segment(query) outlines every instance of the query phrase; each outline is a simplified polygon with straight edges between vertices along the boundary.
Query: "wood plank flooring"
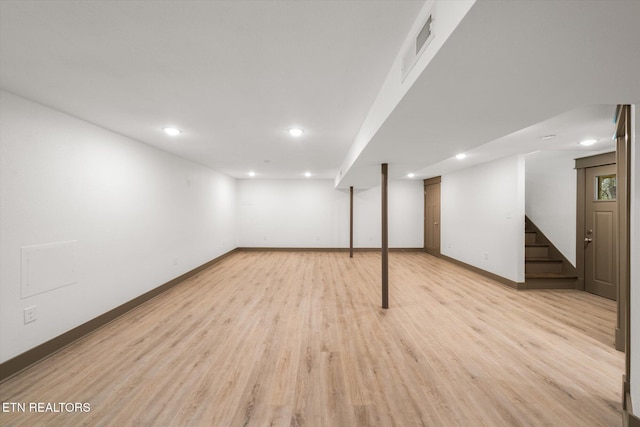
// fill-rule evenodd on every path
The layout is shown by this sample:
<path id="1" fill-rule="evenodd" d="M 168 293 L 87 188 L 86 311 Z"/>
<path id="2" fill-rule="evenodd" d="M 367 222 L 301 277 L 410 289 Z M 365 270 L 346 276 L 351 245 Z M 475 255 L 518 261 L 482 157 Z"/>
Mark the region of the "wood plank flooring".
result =
<path id="1" fill-rule="evenodd" d="M 3 402 L 90 402 L 90 413 L 28 413 L 0 413 L 1 426 L 48 425 L 145 426 L 621 426 L 620 394 L 625 355 L 614 350 L 615 303 L 584 292 L 568 290 L 544 291 L 516 291 L 447 262 L 422 253 L 390 253 L 390 310 L 380 310 L 380 256 L 376 253 L 356 253 L 352 260 L 343 252 L 238 252 L 31 368 L 0 384 L 0 397 Z"/>

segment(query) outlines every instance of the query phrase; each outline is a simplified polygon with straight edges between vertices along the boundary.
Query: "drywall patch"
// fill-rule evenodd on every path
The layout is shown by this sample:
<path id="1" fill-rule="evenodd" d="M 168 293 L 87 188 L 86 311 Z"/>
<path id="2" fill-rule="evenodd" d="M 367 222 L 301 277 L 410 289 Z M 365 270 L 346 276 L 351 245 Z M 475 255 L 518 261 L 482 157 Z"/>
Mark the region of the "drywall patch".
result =
<path id="1" fill-rule="evenodd" d="M 76 282 L 76 262 L 75 258 L 76 246 L 77 241 L 62 242 L 21 247 L 21 254 L 22 271 L 21 278 L 21 297 L 25 298 L 42 293 L 70 285 Z"/>

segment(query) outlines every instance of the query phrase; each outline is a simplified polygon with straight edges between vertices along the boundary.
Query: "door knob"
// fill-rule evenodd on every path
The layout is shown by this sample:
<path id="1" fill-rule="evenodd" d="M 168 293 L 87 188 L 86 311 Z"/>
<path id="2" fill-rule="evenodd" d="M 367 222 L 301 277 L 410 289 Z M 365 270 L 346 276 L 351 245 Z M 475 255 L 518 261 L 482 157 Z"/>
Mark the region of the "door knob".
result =
<path id="1" fill-rule="evenodd" d="M 587 243 L 588 243 L 592 242 L 592 238 L 589 238 L 587 237 L 583 240 Z"/>

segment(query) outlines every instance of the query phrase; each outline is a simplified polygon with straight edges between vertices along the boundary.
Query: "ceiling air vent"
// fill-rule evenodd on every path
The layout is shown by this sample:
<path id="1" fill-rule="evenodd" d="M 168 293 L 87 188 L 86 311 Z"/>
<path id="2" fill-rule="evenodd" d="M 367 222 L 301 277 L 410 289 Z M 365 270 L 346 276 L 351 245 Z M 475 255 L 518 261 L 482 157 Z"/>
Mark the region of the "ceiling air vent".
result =
<path id="1" fill-rule="evenodd" d="M 431 28 L 432 19 L 432 15 L 429 15 L 428 19 L 420 31 L 416 39 L 416 57 L 420 54 L 423 47 L 425 47 L 426 42 L 430 39 L 432 33 Z"/>
<path id="2" fill-rule="evenodd" d="M 414 66 L 418 59 L 426 49 L 433 38 L 432 24 L 433 20 L 433 14 L 431 12 L 415 38 L 415 42 L 410 45 L 405 54 L 403 59 L 401 73 L 401 81 L 404 81 L 407 76 Z"/>

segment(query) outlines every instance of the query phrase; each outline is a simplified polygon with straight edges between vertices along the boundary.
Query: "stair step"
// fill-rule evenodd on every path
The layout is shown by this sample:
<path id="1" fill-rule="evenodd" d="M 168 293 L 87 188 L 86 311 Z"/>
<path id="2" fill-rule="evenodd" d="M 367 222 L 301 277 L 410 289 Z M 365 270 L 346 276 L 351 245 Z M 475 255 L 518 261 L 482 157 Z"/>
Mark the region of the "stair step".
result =
<path id="1" fill-rule="evenodd" d="M 561 273 L 540 272 L 542 273 L 525 273 L 525 280 L 530 279 L 549 279 L 553 280 L 568 279 L 572 279 L 574 280 L 578 278 L 574 275 L 568 275 Z"/>
<path id="2" fill-rule="evenodd" d="M 525 289 L 576 289 L 577 281 L 577 276 L 568 275 L 561 273 L 525 273 Z"/>
<path id="3" fill-rule="evenodd" d="M 563 263 L 561 259 L 556 259 L 544 257 L 536 257 L 532 258 L 525 258 L 525 273 L 562 273 Z"/>
<path id="4" fill-rule="evenodd" d="M 548 253 L 549 245 L 545 244 L 539 244 L 534 243 L 530 244 L 525 244 L 525 259 L 532 258 L 540 258 L 547 257 Z"/>
<path id="5" fill-rule="evenodd" d="M 531 231 L 525 230 L 525 244 L 536 244 L 537 234 L 535 231 Z"/>

